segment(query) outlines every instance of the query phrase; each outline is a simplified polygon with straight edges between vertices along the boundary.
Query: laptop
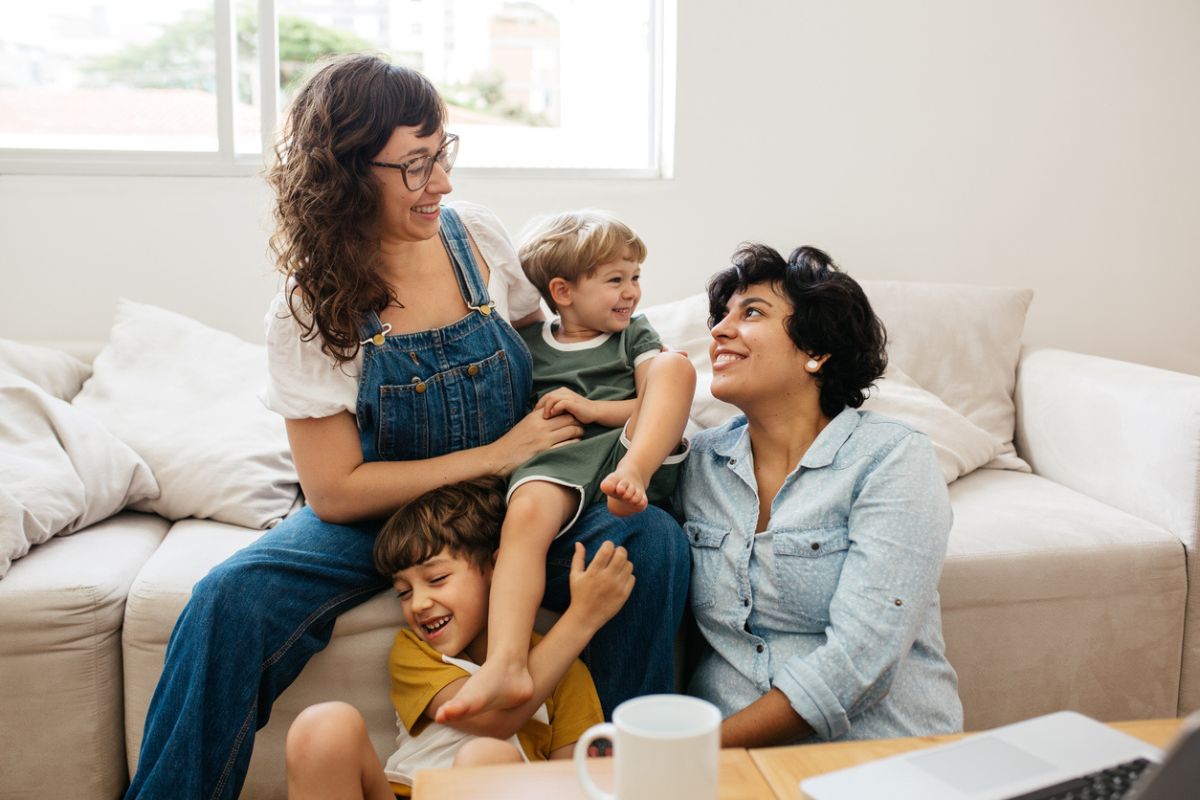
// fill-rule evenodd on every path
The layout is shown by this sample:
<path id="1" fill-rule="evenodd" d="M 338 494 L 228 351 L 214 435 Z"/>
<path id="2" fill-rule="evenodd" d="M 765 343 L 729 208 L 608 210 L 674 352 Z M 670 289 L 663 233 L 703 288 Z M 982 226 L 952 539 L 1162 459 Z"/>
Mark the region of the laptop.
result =
<path id="1" fill-rule="evenodd" d="M 948 744 L 886 758 L 804 780 L 799 787 L 811 800 L 869 800 L 874 797 L 895 800 L 1040 800 L 1051 798 L 1122 798 L 1128 800 L 1194 800 L 1200 797 L 1200 711 L 1185 721 L 1170 749 L 1166 752 L 1076 712 L 1058 712 L 966 737 Z"/>

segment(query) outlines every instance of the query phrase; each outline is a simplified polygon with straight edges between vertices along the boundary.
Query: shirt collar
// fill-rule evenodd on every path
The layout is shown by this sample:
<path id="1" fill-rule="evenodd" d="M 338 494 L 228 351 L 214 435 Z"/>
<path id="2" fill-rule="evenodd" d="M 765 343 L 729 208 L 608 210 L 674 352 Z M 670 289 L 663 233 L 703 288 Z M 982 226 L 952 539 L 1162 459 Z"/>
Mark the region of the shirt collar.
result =
<path id="1" fill-rule="evenodd" d="M 800 466 L 811 469 L 829 466 L 833 461 L 837 453 L 857 427 L 859 420 L 857 409 L 847 406 L 829 422 L 829 423 L 818 435 L 801 460 Z"/>
<path id="2" fill-rule="evenodd" d="M 807 468 L 818 468 L 830 466 L 840 449 L 857 427 L 859 418 L 857 410 L 847 406 L 820 432 L 798 465 Z M 731 422 L 728 430 L 722 433 L 713 446 L 713 451 L 719 455 L 747 462 L 751 453 L 751 447 L 748 424 L 744 415 L 740 415 Z"/>

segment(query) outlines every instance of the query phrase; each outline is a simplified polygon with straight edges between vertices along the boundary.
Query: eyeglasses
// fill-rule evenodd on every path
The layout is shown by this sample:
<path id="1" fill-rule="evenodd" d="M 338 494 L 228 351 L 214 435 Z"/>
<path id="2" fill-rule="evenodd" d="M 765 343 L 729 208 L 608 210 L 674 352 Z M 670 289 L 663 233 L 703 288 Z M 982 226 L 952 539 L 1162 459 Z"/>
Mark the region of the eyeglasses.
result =
<path id="1" fill-rule="evenodd" d="M 435 161 L 447 174 L 451 172 L 458 152 L 459 137 L 455 134 L 448 134 L 435 154 L 417 157 L 402 163 L 393 163 L 371 160 L 370 165 L 400 170 L 404 184 L 409 191 L 417 191 L 425 187 L 431 178 Z"/>

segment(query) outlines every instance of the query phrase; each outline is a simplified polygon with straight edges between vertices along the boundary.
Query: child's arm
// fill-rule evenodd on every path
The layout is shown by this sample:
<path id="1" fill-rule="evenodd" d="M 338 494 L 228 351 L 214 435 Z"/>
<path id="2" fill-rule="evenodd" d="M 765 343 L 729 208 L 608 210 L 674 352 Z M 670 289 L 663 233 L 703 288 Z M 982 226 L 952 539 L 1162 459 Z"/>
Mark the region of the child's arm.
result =
<path id="1" fill-rule="evenodd" d="M 635 398 L 618 401 L 591 400 L 565 387 L 560 387 L 547 393 L 541 397 L 535 407 L 543 409 L 544 418 L 548 419 L 563 413 L 569 413 L 584 425 L 595 422 L 610 428 L 621 427 L 629 420 L 645 390 L 646 377 L 655 359 L 683 357 L 688 358 L 684 352 L 664 347 L 660 353 L 644 360 L 634 368 Z"/>
<path id="2" fill-rule="evenodd" d="M 577 542 L 570 575 L 571 604 L 553 627 L 530 652 L 528 667 L 535 689 L 530 700 L 516 708 L 495 710 L 446 724 L 473 735 L 507 739 L 516 733 L 533 715 L 553 692 L 569 668 L 599 628 L 616 614 L 625 603 L 634 586 L 633 568 L 624 549 L 605 541 L 585 570 L 583 545 Z M 445 686 L 428 704 L 423 715 L 433 720 L 442 704 L 455 697 L 467 679 L 463 678 Z"/>
<path id="3" fill-rule="evenodd" d="M 565 413 L 572 414 L 581 424 L 598 423 L 610 428 L 621 427 L 628 421 L 635 409 L 638 401 L 634 398 L 617 401 L 591 400 L 566 387 L 560 387 L 547 393 L 540 398 L 534 409 L 541 408 L 546 419 Z M 637 374 L 635 370 L 635 383 Z"/>

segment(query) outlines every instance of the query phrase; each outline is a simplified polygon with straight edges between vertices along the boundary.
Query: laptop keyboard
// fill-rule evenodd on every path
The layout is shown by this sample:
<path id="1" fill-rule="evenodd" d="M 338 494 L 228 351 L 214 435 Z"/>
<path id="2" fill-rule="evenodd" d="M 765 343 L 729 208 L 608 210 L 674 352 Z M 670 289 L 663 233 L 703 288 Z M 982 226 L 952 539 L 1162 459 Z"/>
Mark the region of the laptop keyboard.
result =
<path id="1" fill-rule="evenodd" d="M 1062 783 L 1010 798 L 1007 800 L 1118 800 L 1124 798 L 1143 771 L 1149 766 L 1150 762 L 1143 758 L 1139 758 Z"/>

